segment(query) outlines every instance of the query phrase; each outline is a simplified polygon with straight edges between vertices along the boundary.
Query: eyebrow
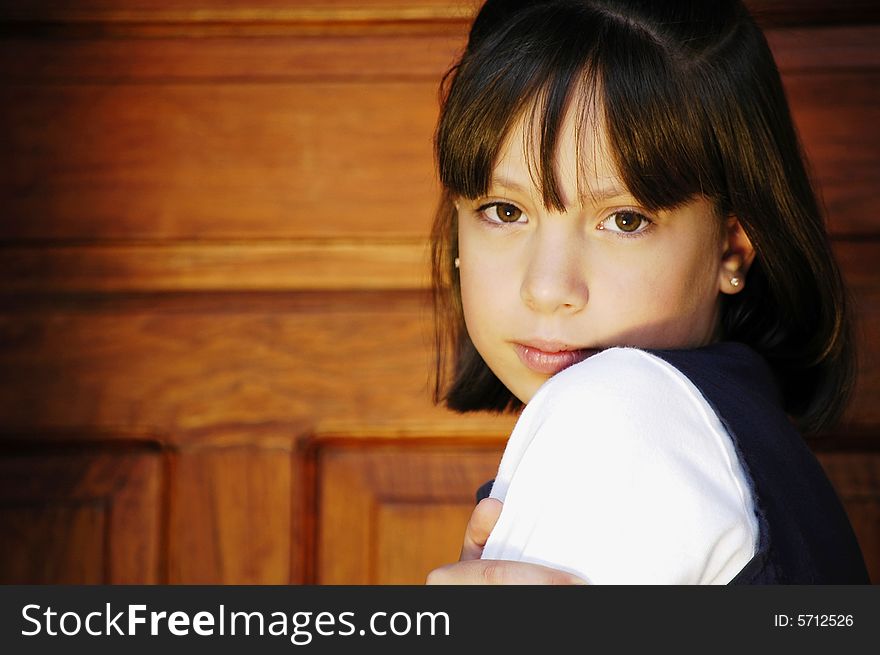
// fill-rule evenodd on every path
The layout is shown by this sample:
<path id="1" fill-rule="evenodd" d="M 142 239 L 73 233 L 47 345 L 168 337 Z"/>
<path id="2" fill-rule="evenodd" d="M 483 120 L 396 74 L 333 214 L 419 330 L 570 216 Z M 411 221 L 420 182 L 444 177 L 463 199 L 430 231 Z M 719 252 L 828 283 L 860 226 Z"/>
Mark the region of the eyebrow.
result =
<path id="1" fill-rule="evenodd" d="M 631 196 L 631 194 L 623 185 L 614 185 L 603 188 L 597 189 L 591 189 L 584 195 L 594 203 L 601 203 L 614 198 L 622 196 Z M 528 190 L 525 186 L 513 180 L 501 177 L 493 177 L 490 181 L 490 185 L 502 187 L 520 193 L 527 194 Z"/>
<path id="2" fill-rule="evenodd" d="M 498 186 L 522 193 L 526 193 L 526 188 L 514 181 L 499 177 L 493 177 L 490 181 L 490 186 Z"/>

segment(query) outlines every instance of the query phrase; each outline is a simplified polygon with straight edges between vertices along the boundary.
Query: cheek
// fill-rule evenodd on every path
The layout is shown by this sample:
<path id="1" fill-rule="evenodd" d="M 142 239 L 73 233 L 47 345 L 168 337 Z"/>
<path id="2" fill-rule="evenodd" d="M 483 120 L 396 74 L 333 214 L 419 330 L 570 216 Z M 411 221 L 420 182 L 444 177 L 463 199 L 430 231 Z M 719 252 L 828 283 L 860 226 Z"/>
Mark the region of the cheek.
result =
<path id="1" fill-rule="evenodd" d="M 510 274 L 517 267 L 508 254 L 497 252 L 478 234 L 464 228 L 459 231 L 459 252 L 460 262 L 459 277 L 461 293 L 462 307 L 467 328 L 472 340 L 478 346 L 480 341 L 497 332 L 506 322 L 504 317 L 509 315 L 515 283 Z"/>
<path id="2" fill-rule="evenodd" d="M 462 305 L 465 321 L 468 331 L 475 343 L 486 333 L 498 327 L 502 309 L 505 305 L 502 287 L 490 270 L 483 269 L 477 264 L 472 263 L 467 269 L 460 272 L 460 282 Z"/>
<path id="3" fill-rule="evenodd" d="M 709 258 L 692 252 L 690 257 L 682 257 L 676 261 L 668 262 L 665 275 L 655 278 L 654 303 L 658 310 L 668 314 L 687 316 L 702 313 L 714 305 L 718 295 L 717 282 L 717 271 Z"/>
<path id="4" fill-rule="evenodd" d="M 677 257 L 662 256 L 634 258 L 623 267 L 611 265 L 599 269 L 594 277 L 591 292 L 593 317 L 627 333 L 635 329 L 679 332 L 702 320 L 713 312 L 717 297 L 717 272 L 708 257 L 691 251 Z M 681 247 L 672 251 L 681 254 Z"/>

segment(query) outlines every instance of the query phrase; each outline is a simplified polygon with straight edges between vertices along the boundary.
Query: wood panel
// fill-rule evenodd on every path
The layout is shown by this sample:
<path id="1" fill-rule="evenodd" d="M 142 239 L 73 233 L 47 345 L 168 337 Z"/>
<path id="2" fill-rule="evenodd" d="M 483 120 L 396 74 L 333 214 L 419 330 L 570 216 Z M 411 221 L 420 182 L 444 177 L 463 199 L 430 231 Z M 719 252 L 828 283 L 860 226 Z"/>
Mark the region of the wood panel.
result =
<path id="1" fill-rule="evenodd" d="M 401 501 L 380 499 L 372 510 L 370 531 L 373 542 L 370 546 L 371 555 L 369 580 L 374 584 L 406 585 L 424 583 L 427 573 L 438 566 L 457 560 L 462 545 L 463 533 L 473 507 L 461 501 L 444 503 L 436 501 L 410 500 Z M 328 522 L 336 522 L 336 517 L 328 514 L 324 516 Z M 326 557 L 335 558 L 335 553 L 326 553 Z M 334 575 L 325 569 L 324 575 Z"/>
<path id="2" fill-rule="evenodd" d="M 219 17 L 244 21 L 250 18 L 285 20 L 307 20 L 312 17 L 322 16 L 328 19 L 345 20 L 355 17 L 377 20 L 389 19 L 405 20 L 420 16 L 468 16 L 475 3 L 471 0 L 263 0 L 257 3 L 240 0 L 202 0 L 196 4 L 189 0 L 161 0 L 150 2 L 148 7 L 132 7 L 132 3 L 125 0 L 88 0 L 84 2 L 72 0 L 26 0 L 21 2 L 6 0 L 0 3 L 1 15 L 7 18 L 22 17 L 67 17 L 71 20 L 87 18 L 91 15 L 103 16 L 105 20 L 123 20 L 131 16 L 150 15 L 184 17 L 194 21 L 215 19 Z"/>
<path id="3" fill-rule="evenodd" d="M 291 578 L 292 503 L 295 499 L 291 476 L 291 448 L 279 445 L 268 448 L 247 444 L 239 446 L 182 449 L 173 459 L 170 493 L 172 500 L 169 511 L 168 582 L 174 584 L 289 584 L 296 581 Z"/>
<path id="4" fill-rule="evenodd" d="M 453 445 L 432 444 L 426 437 L 416 445 L 399 443 L 333 443 L 332 438 L 318 448 L 317 459 L 318 507 L 316 582 L 320 584 L 423 584 L 428 572 L 438 566 L 458 559 L 465 527 L 474 505 L 474 493 L 477 487 L 495 475 L 504 441 L 487 442 L 483 439 L 463 439 Z"/>
<path id="5" fill-rule="evenodd" d="M 106 509 L 103 502 L 97 500 L 60 507 L 3 507 L 0 511 L 4 531 L 0 541 L 3 563 L 0 567 L 0 580 L 5 584 L 106 584 L 105 565 L 107 555 L 105 551 Z"/>
<path id="6" fill-rule="evenodd" d="M 836 242 L 835 252 L 844 274 L 845 281 L 852 295 L 856 318 L 856 328 L 858 355 L 858 377 L 854 396 L 843 420 L 842 433 L 862 434 L 867 442 L 877 443 L 880 420 L 880 410 L 877 400 L 880 389 L 880 350 L 877 346 L 880 341 L 880 281 L 877 270 L 877 263 L 880 259 L 880 239 L 867 241 Z"/>
<path id="7" fill-rule="evenodd" d="M 328 0 L 319 3 L 314 0 L 262 0 L 258 5 L 240 0 L 204 0 L 196 6 L 185 0 L 166 0 L 151 3 L 150 8 L 134 7 L 122 0 L 92 0 L 85 2 L 31 0 L 24 2 L 3 1 L 0 5 L 0 17 L 8 21 L 41 21 L 51 23 L 102 22 L 109 23 L 151 22 L 228 23 L 240 24 L 258 23 L 366 22 L 370 23 L 451 20 L 467 22 L 481 3 L 476 0 L 418 0 L 414 2 L 399 0 Z M 827 0 L 747 0 L 746 5 L 764 25 L 782 25 L 827 24 L 880 21 L 880 12 L 873 0 L 849 0 L 842 2 Z"/>
<path id="8" fill-rule="evenodd" d="M 258 294 L 175 294 L 126 299 L 73 297 L 63 302 L 57 298 L 6 297 L 7 310 L 0 317 L 0 414 L 9 426 L 125 426 L 127 430 L 146 425 L 166 430 L 232 422 L 291 421 L 345 421 L 362 423 L 431 422 L 439 426 L 463 420 L 455 414 L 431 406 L 429 391 L 431 364 L 431 316 L 428 296 L 421 291 L 397 292 Z M 875 432 L 880 424 L 880 409 L 874 399 L 880 384 L 880 276 L 874 263 L 880 259 L 880 242 L 838 242 L 834 246 L 856 300 L 860 332 L 860 379 L 846 428 Z"/>
<path id="9" fill-rule="evenodd" d="M 80 447 L 67 452 L 49 449 L 16 454 L 6 451 L 0 454 L 0 548 L 0 581 L 4 584 L 110 584 L 155 583 L 161 581 L 161 520 L 163 472 L 162 456 L 157 452 L 87 451 Z"/>
<path id="10" fill-rule="evenodd" d="M 880 453 L 874 452 L 848 453 L 828 452 L 817 455 L 843 503 L 847 512 L 864 555 L 872 584 L 880 584 Z"/>
<path id="11" fill-rule="evenodd" d="M 0 40 L 0 77 L 6 81 L 27 84 L 95 83 L 102 84 L 210 81 L 216 82 L 243 81 L 267 83 L 292 82 L 306 83 L 387 79 L 439 83 L 439 78 L 465 46 L 466 27 L 452 33 L 438 32 L 389 35 L 369 31 L 358 35 L 324 34 L 320 36 L 180 38 L 158 37 L 147 39 L 41 39 L 8 37 Z M 880 29 L 878 25 L 770 29 L 765 32 L 782 73 L 811 71 L 850 71 L 876 69 L 880 64 L 880 54 L 876 45 Z"/>
<path id="12" fill-rule="evenodd" d="M 825 26 L 839 24 L 877 22 L 880 18 L 877 3 L 872 0 L 845 0 L 841 2 L 830 0 L 745 0 L 745 4 L 762 25 L 796 26 L 800 25 L 819 24 Z"/>
<path id="13" fill-rule="evenodd" d="M 421 584 L 427 571 L 458 558 L 464 528 L 473 508 L 476 487 L 494 477 L 505 439 L 478 437 L 471 442 L 462 438 L 451 449 L 447 442 L 425 437 L 416 446 L 388 441 L 353 440 L 336 437 L 319 438 L 316 447 L 318 492 L 316 547 L 316 582 L 324 584 Z M 860 543 L 873 583 L 880 583 L 880 455 L 875 451 L 851 452 L 820 450 L 818 456 L 843 502 Z"/>
<path id="14" fill-rule="evenodd" d="M 0 182 L 0 194 L 5 200 L 2 238 L 79 239 L 83 238 L 184 239 L 414 235 L 427 234 L 435 201 L 431 156 L 431 133 L 437 110 L 436 83 L 338 83 L 329 82 L 306 85 L 201 84 L 5 86 L 0 91 L 0 158 L 7 173 Z M 389 111 L 389 107 L 406 107 L 406 112 Z"/>
<path id="15" fill-rule="evenodd" d="M 132 430 L 145 425 L 173 436 L 183 429 L 228 423 L 309 422 L 320 427 L 324 419 L 377 425 L 410 422 L 469 423 L 453 413 L 433 407 L 430 400 L 430 314 L 426 294 L 385 292 L 352 294 L 179 295 L 108 300 L 75 298 L 59 305 L 55 298 L 0 316 L 0 414 L 7 426 L 117 426 Z"/>
<path id="16" fill-rule="evenodd" d="M 162 37 L 147 39 L 63 39 L 47 40 L 9 37 L 0 41 L 0 78 L 20 83 L 121 83 L 216 81 L 246 81 L 263 83 L 341 81 L 387 79 L 439 82 L 439 74 L 447 68 L 464 44 L 465 31 L 438 33 L 385 35 L 367 32 L 353 36 L 330 34 L 318 36 L 238 37 L 230 36 L 199 39 Z"/>
<path id="17" fill-rule="evenodd" d="M 880 122 L 880 66 L 872 69 L 852 72 L 837 71 L 831 72 L 820 71 L 790 72 L 785 79 L 785 86 L 813 174 L 827 210 L 829 229 L 833 235 L 849 237 L 877 233 L 877 190 L 880 186 L 880 129 L 875 128 Z"/>
<path id="18" fill-rule="evenodd" d="M 377 290 L 426 289 L 429 285 L 428 245 L 422 241 L 384 243 L 374 238 L 365 243 L 353 240 L 297 241 L 286 242 L 281 240 L 240 243 L 195 242 L 107 243 L 82 245 L 28 246 L 6 248 L 0 267 L 0 275 L 7 273 L 2 284 L 6 291 L 16 293 L 101 293 L 254 291 Z"/>
<path id="19" fill-rule="evenodd" d="M 0 161 L 9 173 L 0 182 L 6 208 L 0 239 L 258 239 L 382 237 L 425 238 L 437 195 L 431 155 L 431 138 L 437 111 L 437 81 L 461 43 L 459 35 L 428 41 L 427 48 L 416 38 L 338 38 L 311 54 L 316 38 L 231 41 L 172 40 L 167 42 L 101 40 L 49 42 L 30 41 L 21 57 L 21 41 L 9 41 L 1 52 L 4 84 L 0 93 Z M 855 32 L 850 28 L 782 33 L 774 42 L 785 65 L 785 77 L 794 112 L 830 211 L 831 226 L 837 235 L 861 234 L 871 228 L 872 195 L 878 184 L 880 134 L 874 129 L 880 110 L 879 26 Z M 821 65 L 803 42 L 812 43 L 823 55 Z M 242 49 L 253 50 L 250 57 L 236 57 Z"/>

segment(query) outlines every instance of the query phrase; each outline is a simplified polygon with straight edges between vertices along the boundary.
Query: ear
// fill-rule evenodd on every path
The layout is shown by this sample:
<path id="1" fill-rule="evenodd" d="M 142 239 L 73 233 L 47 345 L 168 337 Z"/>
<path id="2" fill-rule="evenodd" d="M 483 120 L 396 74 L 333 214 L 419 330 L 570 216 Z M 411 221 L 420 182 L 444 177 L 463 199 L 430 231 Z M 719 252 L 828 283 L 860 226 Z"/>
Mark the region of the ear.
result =
<path id="1" fill-rule="evenodd" d="M 741 292 L 745 286 L 747 273 L 755 257 L 755 251 L 751 241 L 743 229 L 737 217 L 731 215 L 725 221 L 722 245 L 721 265 L 719 272 L 719 290 L 724 293 L 733 294 Z"/>

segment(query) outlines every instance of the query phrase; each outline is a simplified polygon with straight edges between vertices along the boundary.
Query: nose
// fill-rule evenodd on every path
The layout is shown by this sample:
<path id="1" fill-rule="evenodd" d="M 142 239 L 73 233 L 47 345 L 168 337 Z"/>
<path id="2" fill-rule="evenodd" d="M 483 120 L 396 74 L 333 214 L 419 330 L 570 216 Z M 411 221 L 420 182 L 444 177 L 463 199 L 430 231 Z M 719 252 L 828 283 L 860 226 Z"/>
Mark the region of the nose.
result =
<path id="1" fill-rule="evenodd" d="M 559 231 L 554 234 L 535 234 L 530 244 L 521 289 L 522 300 L 533 311 L 544 314 L 575 313 L 585 308 L 589 295 L 586 277 L 585 256 L 583 242 L 572 234 Z"/>

